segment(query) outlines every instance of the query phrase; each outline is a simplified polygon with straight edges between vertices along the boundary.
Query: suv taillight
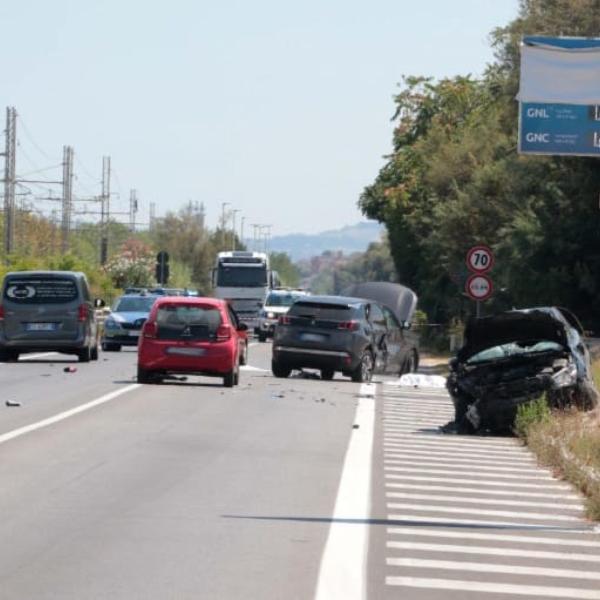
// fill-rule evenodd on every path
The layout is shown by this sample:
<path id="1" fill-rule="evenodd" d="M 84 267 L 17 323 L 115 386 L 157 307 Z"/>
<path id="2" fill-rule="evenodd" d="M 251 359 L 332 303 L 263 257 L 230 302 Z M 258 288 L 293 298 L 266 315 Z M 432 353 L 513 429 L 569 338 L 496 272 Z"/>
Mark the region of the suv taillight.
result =
<path id="1" fill-rule="evenodd" d="M 216 341 L 223 341 L 227 340 L 231 338 L 231 326 L 227 324 L 222 324 L 217 328 L 216 335 Z"/>
<path id="2" fill-rule="evenodd" d="M 358 331 L 360 326 L 359 321 L 355 320 L 351 320 L 349 321 L 343 321 L 338 324 L 338 329 L 349 331 Z"/>
<path id="3" fill-rule="evenodd" d="M 4 320 L 4 309 L 2 305 L 0 303 L 0 320 Z"/>
<path id="4" fill-rule="evenodd" d="M 287 325 L 291 324 L 291 317 L 290 317 L 286 315 L 283 315 L 279 317 L 278 322 L 279 325 Z"/>
<path id="5" fill-rule="evenodd" d="M 143 337 L 146 338 L 156 338 L 157 332 L 157 327 L 156 322 L 154 322 L 146 321 L 143 327 Z"/>
<path id="6" fill-rule="evenodd" d="M 83 322 L 87 321 L 87 320 L 89 316 L 89 308 L 87 304 L 80 304 L 78 308 L 78 321 Z"/>

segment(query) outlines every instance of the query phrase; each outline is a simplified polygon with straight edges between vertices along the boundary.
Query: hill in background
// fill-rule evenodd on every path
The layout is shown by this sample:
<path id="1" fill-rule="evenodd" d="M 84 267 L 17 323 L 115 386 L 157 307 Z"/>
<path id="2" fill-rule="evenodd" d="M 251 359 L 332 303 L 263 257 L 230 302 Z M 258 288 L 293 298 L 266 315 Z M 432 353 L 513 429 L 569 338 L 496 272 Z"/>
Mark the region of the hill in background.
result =
<path id="1" fill-rule="evenodd" d="M 276 252 L 286 252 L 294 262 L 295 261 L 321 255 L 324 251 L 340 251 L 346 254 L 365 251 L 370 243 L 380 240 L 384 227 L 376 221 L 360 222 L 353 226 L 347 226 L 340 229 L 327 231 L 316 234 L 292 234 L 281 236 L 274 236 L 269 242 L 269 250 Z"/>

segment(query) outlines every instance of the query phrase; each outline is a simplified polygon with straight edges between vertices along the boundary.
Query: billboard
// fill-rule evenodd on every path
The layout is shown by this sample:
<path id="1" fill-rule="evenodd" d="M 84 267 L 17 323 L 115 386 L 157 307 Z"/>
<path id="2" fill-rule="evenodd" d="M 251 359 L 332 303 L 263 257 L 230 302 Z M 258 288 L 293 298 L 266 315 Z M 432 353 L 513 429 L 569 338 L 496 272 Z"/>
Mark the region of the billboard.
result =
<path id="1" fill-rule="evenodd" d="M 539 154 L 593 156 L 600 156 L 600 39 L 573 38 L 524 37 L 521 51 L 521 77 L 519 95 L 519 152 L 526 154 Z"/>

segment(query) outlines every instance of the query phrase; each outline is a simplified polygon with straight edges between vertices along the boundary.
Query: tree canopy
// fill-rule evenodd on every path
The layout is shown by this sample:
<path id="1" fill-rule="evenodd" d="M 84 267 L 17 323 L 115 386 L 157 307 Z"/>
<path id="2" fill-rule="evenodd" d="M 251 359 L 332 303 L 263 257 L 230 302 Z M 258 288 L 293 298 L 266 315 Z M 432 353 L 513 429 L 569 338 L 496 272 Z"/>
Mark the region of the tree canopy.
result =
<path id="1" fill-rule="evenodd" d="M 398 280 L 419 292 L 424 309 L 433 319 L 447 321 L 472 309 L 463 292 L 466 275 L 465 258 L 468 248 L 481 242 L 490 245 L 496 254 L 496 266 L 491 274 L 496 291 L 486 310 L 553 303 L 570 307 L 590 323 L 597 319 L 594 307 L 600 298 L 600 209 L 598 202 L 600 171 L 595 158 L 522 156 L 517 153 L 519 43 L 524 34 L 594 36 L 600 33 L 600 6 L 597 0 L 522 0 L 517 18 L 505 27 L 496 29 L 490 37 L 497 56 L 480 80 L 467 75 L 437 81 L 421 76 L 405 77 L 395 100 L 393 151 L 374 182 L 362 194 L 358 203 L 365 215 L 386 224 Z"/>

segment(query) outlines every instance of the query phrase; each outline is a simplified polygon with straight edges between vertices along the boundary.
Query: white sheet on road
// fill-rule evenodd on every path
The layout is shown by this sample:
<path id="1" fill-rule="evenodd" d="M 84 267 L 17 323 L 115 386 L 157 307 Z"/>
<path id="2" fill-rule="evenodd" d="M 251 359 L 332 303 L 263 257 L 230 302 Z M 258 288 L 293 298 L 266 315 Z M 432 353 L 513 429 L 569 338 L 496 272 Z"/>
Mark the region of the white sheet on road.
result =
<path id="1" fill-rule="evenodd" d="M 446 382 L 446 378 L 438 375 L 429 375 L 418 373 L 410 373 L 402 375 L 398 380 L 384 381 L 385 385 L 389 385 L 401 387 L 418 387 L 441 388 L 445 388 Z"/>

